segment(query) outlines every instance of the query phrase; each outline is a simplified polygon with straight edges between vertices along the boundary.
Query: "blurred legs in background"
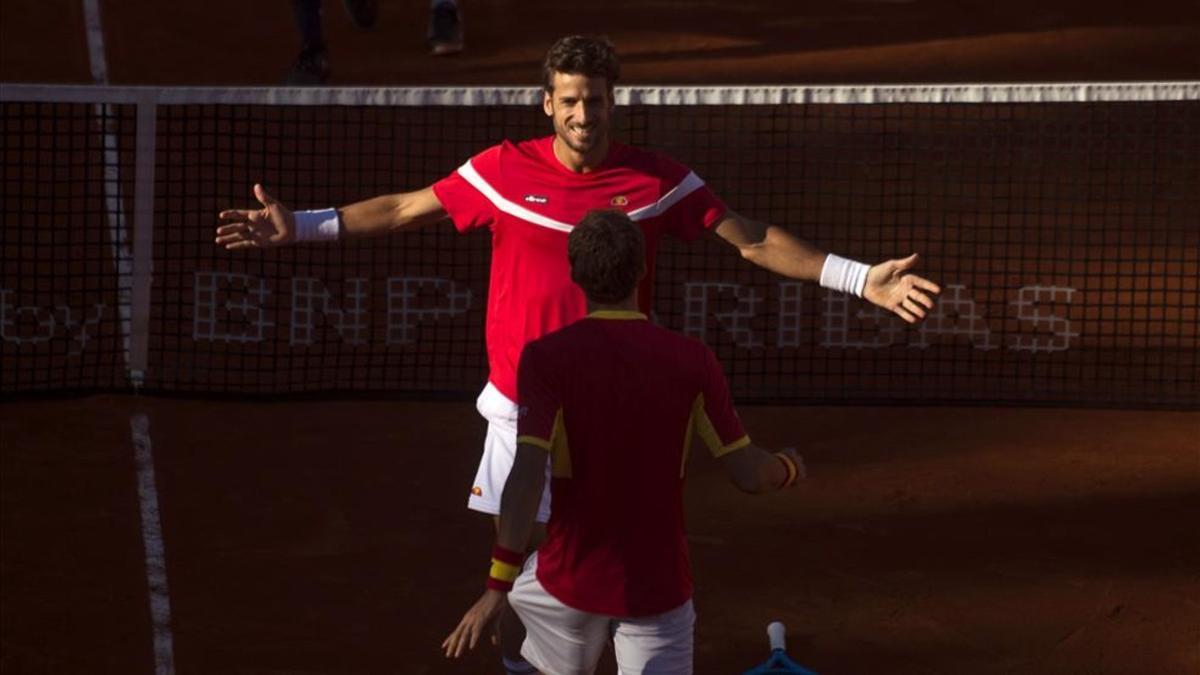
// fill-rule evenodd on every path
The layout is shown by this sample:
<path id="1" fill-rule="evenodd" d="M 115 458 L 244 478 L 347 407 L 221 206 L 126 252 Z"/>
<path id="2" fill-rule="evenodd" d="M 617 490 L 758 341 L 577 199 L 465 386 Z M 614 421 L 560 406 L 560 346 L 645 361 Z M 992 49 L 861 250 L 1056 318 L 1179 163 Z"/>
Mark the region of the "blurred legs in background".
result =
<path id="1" fill-rule="evenodd" d="M 329 56 L 322 28 L 323 11 L 322 0 L 291 0 L 292 9 L 300 36 L 300 51 L 287 76 L 284 84 L 298 86 L 325 84 L 330 75 Z M 457 0 L 432 0 L 427 37 L 432 55 L 438 56 L 456 54 L 463 50 L 462 15 Z M 343 4 L 353 23 L 360 29 L 372 29 L 377 22 L 379 11 L 379 0 L 343 0 Z"/>
<path id="2" fill-rule="evenodd" d="M 462 15 L 457 0 L 432 0 L 430 15 L 428 38 L 432 55 L 439 56 L 456 54 L 462 51 L 464 44 Z"/>
<path id="3" fill-rule="evenodd" d="M 323 16 L 323 10 L 319 0 L 292 0 L 292 13 L 296 20 L 296 27 L 300 32 L 300 52 L 283 84 L 298 85 L 324 84 L 329 78 L 329 48 L 325 43 L 325 37 L 320 26 Z M 379 0 L 343 0 L 343 5 L 352 22 L 361 29 L 372 29 L 379 18 Z"/>

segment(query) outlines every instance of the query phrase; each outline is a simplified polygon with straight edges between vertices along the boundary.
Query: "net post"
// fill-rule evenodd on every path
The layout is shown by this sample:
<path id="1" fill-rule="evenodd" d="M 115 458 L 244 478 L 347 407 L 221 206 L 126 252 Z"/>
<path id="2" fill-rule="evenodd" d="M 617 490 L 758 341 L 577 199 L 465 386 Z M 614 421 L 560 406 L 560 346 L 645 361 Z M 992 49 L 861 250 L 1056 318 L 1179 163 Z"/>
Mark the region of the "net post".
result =
<path id="1" fill-rule="evenodd" d="M 131 317 L 130 321 L 128 377 L 134 388 L 139 389 L 144 382 L 148 359 L 151 304 L 151 287 L 153 276 L 153 251 L 157 100 L 156 91 L 150 90 L 139 96 L 136 105 L 135 179 L 134 194 L 134 219 L 132 257 Z"/>

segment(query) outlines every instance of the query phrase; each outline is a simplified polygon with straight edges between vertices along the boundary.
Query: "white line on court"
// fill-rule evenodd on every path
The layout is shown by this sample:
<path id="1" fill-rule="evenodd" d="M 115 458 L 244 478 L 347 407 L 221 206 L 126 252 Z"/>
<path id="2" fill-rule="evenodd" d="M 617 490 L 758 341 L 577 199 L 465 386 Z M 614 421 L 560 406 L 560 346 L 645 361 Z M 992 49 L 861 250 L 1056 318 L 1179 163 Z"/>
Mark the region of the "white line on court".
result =
<path id="1" fill-rule="evenodd" d="M 83 8 L 85 20 L 85 29 L 89 54 L 90 68 L 94 83 L 104 85 L 108 83 L 108 75 L 102 26 L 100 18 L 99 0 L 83 0 Z"/>
<path id="2" fill-rule="evenodd" d="M 174 665 L 170 605 L 166 570 L 165 549 L 163 541 L 149 427 L 149 419 L 143 412 L 131 416 L 131 429 L 137 472 L 142 535 L 145 553 L 145 564 L 153 631 L 153 641 L 156 675 L 174 675 Z"/>

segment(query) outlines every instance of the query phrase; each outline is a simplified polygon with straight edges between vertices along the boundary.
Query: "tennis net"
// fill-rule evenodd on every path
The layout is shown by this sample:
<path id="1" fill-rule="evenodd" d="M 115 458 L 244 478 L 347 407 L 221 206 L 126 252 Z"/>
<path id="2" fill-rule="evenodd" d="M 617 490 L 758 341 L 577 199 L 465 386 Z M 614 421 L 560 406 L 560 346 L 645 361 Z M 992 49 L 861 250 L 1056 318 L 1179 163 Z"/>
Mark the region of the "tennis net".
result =
<path id="1" fill-rule="evenodd" d="M 872 87 L 633 87 L 617 89 L 616 137 L 687 163 L 737 212 L 781 226 L 824 249 L 871 262 L 921 253 L 920 273 L 944 287 L 938 308 L 915 328 L 862 301 L 764 273 L 715 238 L 689 244 L 667 241 L 660 253 L 654 304 L 657 321 L 712 345 L 740 399 L 766 402 L 1046 404 L 1197 408 L 1200 397 L 1200 82 L 1178 83 Z M 0 393 L 122 391 L 193 394 L 470 395 L 486 381 L 483 322 L 491 246 L 487 234 L 459 235 L 448 225 L 379 239 L 230 253 L 211 242 L 219 210 L 254 205 L 251 184 L 260 182 L 292 209 L 325 207 L 429 185 L 490 144 L 550 133 L 536 88 L 281 89 L 113 88 L 5 85 L 0 90 L 0 162 L 3 166 L 0 295 Z"/>

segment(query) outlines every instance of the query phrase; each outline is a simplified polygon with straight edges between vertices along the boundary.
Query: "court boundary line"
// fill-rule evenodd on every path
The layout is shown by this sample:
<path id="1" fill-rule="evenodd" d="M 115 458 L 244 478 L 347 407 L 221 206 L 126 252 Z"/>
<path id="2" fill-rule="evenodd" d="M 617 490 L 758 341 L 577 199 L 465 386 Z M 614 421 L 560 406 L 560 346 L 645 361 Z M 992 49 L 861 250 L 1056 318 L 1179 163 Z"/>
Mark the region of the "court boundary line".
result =
<path id="1" fill-rule="evenodd" d="M 152 450 L 152 441 L 149 431 L 150 424 L 148 416 L 143 413 L 136 413 L 129 418 L 137 471 L 137 486 L 142 537 L 145 556 L 146 579 L 149 593 L 149 603 L 153 632 L 153 649 L 156 675 L 171 675 L 175 672 L 169 591 L 167 577 L 165 547 L 163 538 Z"/>
<path id="2" fill-rule="evenodd" d="M 90 71 L 94 80 L 97 84 L 108 85 L 108 73 L 105 44 L 100 12 L 99 0 L 83 0 L 83 7 Z"/>

